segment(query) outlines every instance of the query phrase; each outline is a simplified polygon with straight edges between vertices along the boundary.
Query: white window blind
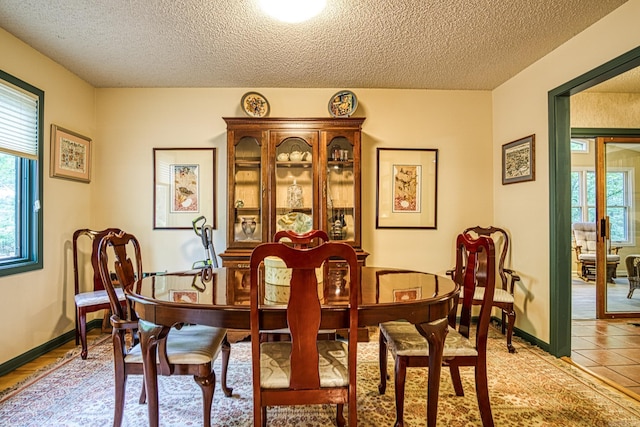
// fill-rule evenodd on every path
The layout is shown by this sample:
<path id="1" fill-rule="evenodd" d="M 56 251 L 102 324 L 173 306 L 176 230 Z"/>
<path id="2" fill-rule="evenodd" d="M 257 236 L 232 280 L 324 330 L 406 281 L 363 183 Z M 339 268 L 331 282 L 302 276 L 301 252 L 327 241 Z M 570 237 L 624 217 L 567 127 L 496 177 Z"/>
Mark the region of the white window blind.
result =
<path id="1" fill-rule="evenodd" d="M 38 160 L 38 98 L 31 95 L 5 83 L 0 83 L 0 152 L 6 153 L 35 160 Z"/>

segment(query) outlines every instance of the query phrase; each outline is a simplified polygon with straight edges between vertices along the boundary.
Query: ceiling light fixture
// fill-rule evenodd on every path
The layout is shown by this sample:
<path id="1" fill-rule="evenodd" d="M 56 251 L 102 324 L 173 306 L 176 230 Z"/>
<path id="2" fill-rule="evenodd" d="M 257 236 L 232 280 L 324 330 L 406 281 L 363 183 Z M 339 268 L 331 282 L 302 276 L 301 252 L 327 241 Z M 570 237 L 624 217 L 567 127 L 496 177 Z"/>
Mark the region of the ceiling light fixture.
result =
<path id="1" fill-rule="evenodd" d="M 319 14 L 326 7 L 326 0 L 258 0 L 263 11 L 269 15 L 281 21 L 292 23 L 296 23 L 305 21 Z"/>

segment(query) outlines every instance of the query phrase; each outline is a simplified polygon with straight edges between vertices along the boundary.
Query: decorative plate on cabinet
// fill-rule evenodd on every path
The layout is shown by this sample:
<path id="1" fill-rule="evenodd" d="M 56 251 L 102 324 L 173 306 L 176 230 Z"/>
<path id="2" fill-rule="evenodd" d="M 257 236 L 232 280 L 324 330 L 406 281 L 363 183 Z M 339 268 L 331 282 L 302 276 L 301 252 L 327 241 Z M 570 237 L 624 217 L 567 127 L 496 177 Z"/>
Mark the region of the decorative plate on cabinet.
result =
<path id="1" fill-rule="evenodd" d="M 248 116 L 261 118 L 262 117 L 266 117 L 270 111 L 270 107 L 268 102 L 266 98 L 262 95 L 256 92 L 248 92 L 243 95 L 241 101 L 241 105 L 243 110 Z"/>
<path id="2" fill-rule="evenodd" d="M 357 97 L 352 91 L 344 90 L 338 92 L 332 96 L 329 102 L 328 107 L 330 113 L 332 117 L 349 117 L 356 111 L 358 104 Z"/>

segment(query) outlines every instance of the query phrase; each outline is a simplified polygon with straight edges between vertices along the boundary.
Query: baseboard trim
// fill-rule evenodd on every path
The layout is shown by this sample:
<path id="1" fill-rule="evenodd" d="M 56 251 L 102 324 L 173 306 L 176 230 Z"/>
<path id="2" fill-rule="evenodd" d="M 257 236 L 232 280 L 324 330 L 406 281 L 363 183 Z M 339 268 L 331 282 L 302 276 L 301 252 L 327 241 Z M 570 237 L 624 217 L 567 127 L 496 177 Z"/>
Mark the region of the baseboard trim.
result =
<path id="1" fill-rule="evenodd" d="M 7 374 L 47 353 L 71 341 L 75 341 L 75 329 L 63 334 L 10 360 L 0 365 L 0 376 Z M 94 320 L 87 322 L 87 331 L 97 328 L 102 328 L 102 319 L 94 319 Z"/>
<path id="2" fill-rule="evenodd" d="M 537 346 L 546 352 L 550 352 L 550 347 L 549 343 L 542 341 L 536 337 L 514 326 L 514 335 L 519 337 L 533 345 Z M 496 323 L 501 328 L 502 322 L 501 318 L 496 317 L 492 315 L 492 321 Z"/>

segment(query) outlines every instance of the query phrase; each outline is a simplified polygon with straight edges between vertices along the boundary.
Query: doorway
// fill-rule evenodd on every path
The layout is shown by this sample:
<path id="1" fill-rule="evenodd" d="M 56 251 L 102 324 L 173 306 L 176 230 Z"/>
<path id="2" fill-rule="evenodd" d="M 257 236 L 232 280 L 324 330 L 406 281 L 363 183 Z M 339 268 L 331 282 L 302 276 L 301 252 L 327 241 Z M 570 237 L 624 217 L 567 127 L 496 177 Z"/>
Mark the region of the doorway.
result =
<path id="1" fill-rule="evenodd" d="M 606 266 L 605 273 L 595 274 L 595 255 L 584 255 L 584 250 L 580 247 L 581 258 L 589 260 L 584 262 L 579 261 L 574 234 L 572 241 L 573 246 L 572 261 L 575 272 L 572 276 L 572 320 L 605 319 L 640 317 L 640 300 L 628 298 L 630 291 L 640 279 L 635 280 L 640 262 L 640 230 L 636 224 L 640 218 L 639 203 L 636 199 L 640 185 L 640 129 L 611 129 L 571 128 L 571 212 L 572 230 L 575 223 L 586 223 L 598 228 L 598 248 L 604 255 L 599 262 Z M 626 266 L 627 259 L 632 271 L 629 275 Z"/>
<path id="2" fill-rule="evenodd" d="M 625 72 L 640 66 L 640 46 L 608 62 L 550 91 L 548 95 L 549 105 L 549 151 L 550 217 L 549 221 L 550 243 L 550 333 L 549 352 L 557 357 L 571 356 L 571 287 L 566 285 L 571 281 L 571 190 L 570 175 L 571 171 L 570 148 L 570 96 L 589 88 Z"/>

